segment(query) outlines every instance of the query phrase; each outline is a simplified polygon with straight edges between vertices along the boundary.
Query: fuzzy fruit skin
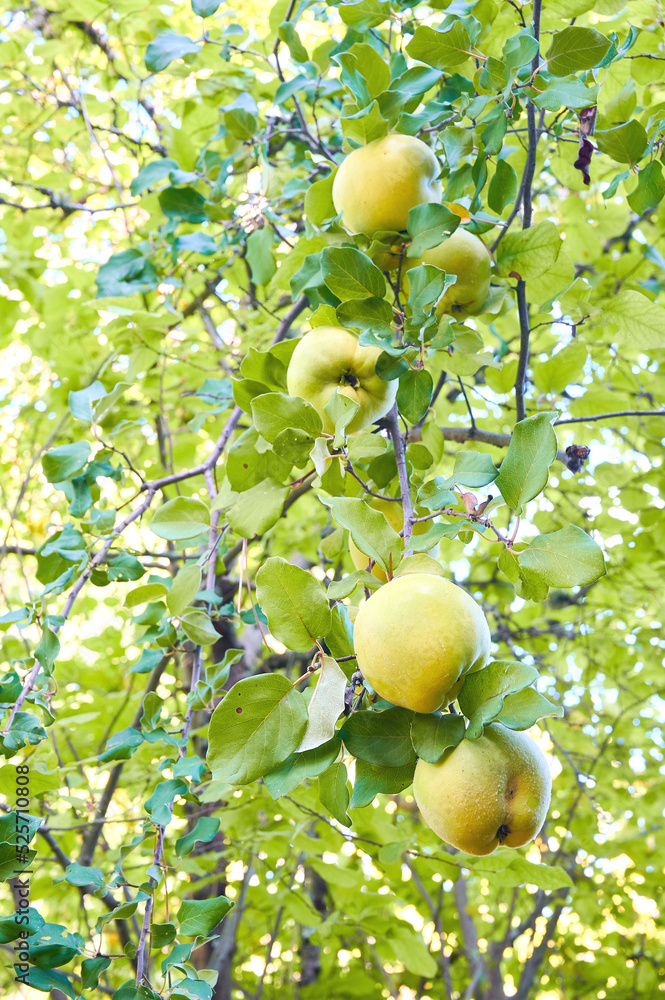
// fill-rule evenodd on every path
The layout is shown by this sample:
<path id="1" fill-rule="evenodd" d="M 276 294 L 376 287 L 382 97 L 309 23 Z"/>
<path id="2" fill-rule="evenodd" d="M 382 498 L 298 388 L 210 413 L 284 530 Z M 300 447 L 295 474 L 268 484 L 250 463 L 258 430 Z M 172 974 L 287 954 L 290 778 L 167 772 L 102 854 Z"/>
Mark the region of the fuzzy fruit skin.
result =
<path id="1" fill-rule="evenodd" d="M 391 527 L 397 532 L 401 531 L 403 527 L 403 508 L 401 502 L 397 501 L 372 500 L 368 506 L 383 513 Z M 370 560 L 355 544 L 351 535 L 349 541 L 349 552 L 355 568 L 359 570 L 366 569 Z M 376 563 L 371 571 L 373 575 L 383 583 L 387 582 L 387 573 Z M 431 526 L 431 522 L 420 522 L 414 524 L 413 535 L 424 534 Z"/>
<path id="2" fill-rule="evenodd" d="M 408 268 L 425 263 L 434 265 L 457 277 L 456 283 L 448 288 L 437 307 L 437 317 L 440 318 L 445 312 L 461 319 L 480 312 L 489 292 L 491 271 L 491 258 L 485 245 L 477 236 L 459 227 L 449 238 L 440 244 L 425 251 L 421 258 L 409 263 Z M 408 269 L 404 276 L 405 289 L 408 294 Z"/>
<path id="3" fill-rule="evenodd" d="M 441 167 L 430 147 L 416 137 L 394 133 L 353 150 L 342 163 L 333 182 L 332 197 L 336 212 L 343 212 L 342 223 L 349 233 L 373 236 L 377 231 L 406 230 L 409 209 L 419 204 L 440 201 L 442 188 L 438 177 Z"/>
<path id="4" fill-rule="evenodd" d="M 546 758 L 536 743 L 524 733 L 511 731 L 499 724 L 485 726 L 484 735 L 474 741 L 465 739 L 437 764 L 431 764 L 421 759 L 417 763 L 414 778 L 414 795 L 419 809 L 427 825 L 448 844 L 471 855 L 482 856 L 492 853 L 500 843 L 510 847 L 520 847 L 534 839 L 545 821 L 551 798 L 551 775 Z"/>
<path id="5" fill-rule="evenodd" d="M 346 429 L 347 433 L 355 433 L 386 414 L 395 401 L 397 381 L 385 382 L 375 373 L 376 362 L 382 352 L 379 348 L 360 346 L 356 336 L 343 328 L 320 326 L 307 333 L 299 342 L 292 355 L 287 372 L 287 387 L 289 395 L 303 398 L 315 408 L 323 420 L 323 430 L 328 433 L 334 433 L 334 427 L 324 411 L 325 406 L 337 388 L 347 397 L 359 402 L 360 408 Z"/>
<path id="6" fill-rule="evenodd" d="M 373 594 L 360 608 L 354 628 L 354 643 L 359 669 L 378 694 L 392 703 L 420 713 L 431 713 L 450 701 L 449 693 L 463 676 L 485 666 L 490 656 L 490 632 L 483 611 L 470 596 L 448 580 L 429 573 L 414 573 L 396 577 Z"/>

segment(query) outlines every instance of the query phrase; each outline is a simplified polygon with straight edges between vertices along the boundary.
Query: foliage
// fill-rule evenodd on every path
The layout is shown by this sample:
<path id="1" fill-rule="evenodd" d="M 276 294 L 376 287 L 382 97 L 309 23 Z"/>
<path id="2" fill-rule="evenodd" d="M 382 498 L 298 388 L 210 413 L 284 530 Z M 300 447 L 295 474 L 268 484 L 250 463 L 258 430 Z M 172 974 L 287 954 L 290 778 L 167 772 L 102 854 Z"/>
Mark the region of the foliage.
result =
<path id="1" fill-rule="evenodd" d="M 485 1000 L 656 996 L 665 961 L 656 895 L 664 874 L 655 839 L 664 814 L 656 791 L 662 763 L 663 378 L 659 367 L 665 346 L 663 156 L 665 31 L 657 4 L 572 0 L 402 4 L 396 1 L 247 3 L 234 10 L 206 0 L 170 7 L 61 3 L 5 10 L 2 23 L 0 351 L 8 379 L 0 397 L 2 492 L 2 792 L 0 868 L 5 881 L 17 872 L 15 770 L 30 765 L 29 842 L 19 865 L 32 870 L 27 943 L 32 991 L 139 998 L 379 997 Z M 466 682 L 456 714 L 421 716 L 373 699 L 353 664 L 353 610 L 381 583 L 351 563 L 348 538 L 390 575 L 426 552 L 481 604 L 492 629 L 493 663 Z M 448 850 L 419 820 L 410 789 L 416 755 L 432 761 L 494 720 L 534 732 L 556 775 L 549 819 L 533 845 L 478 859 Z M 443 204 L 412 208 L 406 233 L 350 237 L 331 203 L 333 173 L 347 152 L 392 130 L 427 140 L 442 164 Z M 326 435 L 313 408 L 285 393 L 288 363 L 300 333 L 324 325 L 345 325 L 382 352 L 377 371 L 398 383 L 397 409 L 371 429 L 344 436 L 353 412 L 338 396 L 327 409 L 336 434 Z M 435 310 L 452 277 L 430 264 L 411 270 L 407 301 L 389 261 L 417 257 L 461 225 L 483 238 L 493 255 L 492 285 L 481 314 L 461 323 Z M 12 995 L 18 884 L 12 879 L 0 928 L 6 959 L 0 980 Z M 373 494 L 402 501 L 404 546 L 383 515 L 368 506 Z M 415 517 L 431 519 L 429 531 L 411 537 Z"/>

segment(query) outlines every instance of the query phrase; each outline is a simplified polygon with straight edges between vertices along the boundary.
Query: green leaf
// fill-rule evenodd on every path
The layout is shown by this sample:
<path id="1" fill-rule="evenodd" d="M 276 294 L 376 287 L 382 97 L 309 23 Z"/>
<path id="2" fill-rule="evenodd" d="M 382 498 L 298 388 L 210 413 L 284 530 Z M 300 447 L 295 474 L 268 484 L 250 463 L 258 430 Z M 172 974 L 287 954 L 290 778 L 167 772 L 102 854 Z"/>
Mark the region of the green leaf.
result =
<path id="1" fill-rule="evenodd" d="M 189 639 L 198 645 L 205 646 L 212 645 L 218 641 L 220 636 L 215 629 L 209 616 L 203 610 L 191 609 L 180 614 L 180 620 L 182 628 Z"/>
<path id="2" fill-rule="evenodd" d="M 203 816 L 198 818 L 194 827 L 191 831 L 176 840 L 175 847 L 175 852 L 178 857 L 182 857 L 189 854 L 197 842 L 204 843 L 209 843 L 216 835 L 219 829 L 221 822 L 219 818 L 207 816 Z"/>
<path id="3" fill-rule="evenodd" d="M 642 215 L 647 211 L 658 206 L 665 195 L 665 183 L 661 163 L 655 160 L 646 165 L 640 172 L 637 186 L 633 192 L 627 197 L 627 201 L 630 206 L 638 215 Z"/>
<path id="4" fill-rule="evenodd" d="M 400 767 L 415 761 L 415 754 L 411 740 L 410 731 L 413 713 L 405 708 L 394 707 L 381 712 L 369 711 L 356 712 L 347 719 L 339 732 L 340 737 L 351 754 L 368 763 L 384 767 Z"/>
<path id="5" fill-rule="evenodd" d="M 203 18 L 210 16 L 216 12 L 220 5 L 221 0 L 192 0 L 192 9 L 194 13 Z"/>
<path id="6" fill-rule="evenodd" d="M 344 430 L 354 418 L 360 407 L 358 399 L 351 399 L 340 392 L 338 387 L 323 408 L 325 414 L 334 427 L 335 435 L 332 446 L 337 449 L 343 445 L 345 438 Z"/>
<path id="7" fill-rule="evenodd" d="M 402 791 L 412 783 L 415 768 L 415 764 L 411 763 L 398 767 L 388 767 L 381 765 L 373 765 L 359 758 L 356 762 L 354 786 L 350 803 L 350 808 L 361 808 L 370 804 L 379 793 L 396 794 Z"/>
<path id="8" fill-rule="evenodd" d="M 159 282 L 158 276 L 153 264 L 138 250 L 130 249 L 114 255 L 100 268 L 96 278 L 98 288 L 97 297 L 120 296 L 129 296 L 139 293 L 143 293 L 155 289 Z"/>
<path id="9" fill-rule="evenodd" d="M 347 781 L 347 771 L 345 763 L 341 760 L 328 767 L 320 776 L 318 784 L 318 795 L 322 804 L 338 822 L 347 827 L 351 826 L 351 821 L 347 812 L 349 805 L 349 791 Z"/>
<path id="10" fill-rule="evenodd" d="M 207 216 L 204 210 L 206 203 L 205 198 L 192 187 L 169 187 L 160 192 L 158 198 L 161 210 L 167 218 L 192 223 L 201 223 L 206 221 Z"/>
<path id="11" fill-rule="evenodd" d="M 85 990 L 96 989 L 99 981 L 99 976 L 111 965 L 112 959 L 107 957 L 100 956 L 96 958 L 87 958 L 82 961 L 81 968 L 81 989 Z"/>
<path id="12" fill-rule="evenodd" d="M 431 401 L 433 389 L 433 382 L 431 374 L 425 368 L 416 370 L 409 370 L 400 376 L 396 400 L 400 412 L 410 423 L 415 424 L 422 418 L 427 411 Z"/>
<path id="13" fill-rule="evenodd" d="M 93 403 L 107 395 L 105 388 L 100 381 L 95 380 L 92 384 L 79 391 L 73 391 L 69 393 L 69 405 L 71 413 L 75 418 L 90 423 L 93 418 Z"/>
<path id="14" fill-rule="evenodd" d="M 338 5 L 338 11 L 344 23 L 358 31 L 362 31 L 373 27 L 377 27 L 390 18 L 391 9 L 389 0 L 358 0 L 352 3 L 345 2 Z"/>
<path id="15" fill-rule="evenodd" d="M 517 176 L 513 167 L 504 158 L 497 161 L 495 172 L 489 184 L 488 197 L 488 204 L 491 210 L 500 215 L 508 205 L 514 202 L 517 191 Z"/>
<path id="16" fill-rule="evenodd" d="M 443 142 L 446 158 L 448 165 L 451 169 L 455 169 L 458 165 L 460 160 L 470 155 L 473 151 L 473 137 L 471 133 L 464 128 L 456 126 L 450 126 L 443 130 L 441 137 Z"/>
<path id="17" fill-rule="evenodd" d="M 336 308 L 336 317 L 341 326 L 362 331 L 371 331 L 377 336 L 385 336 L 392 339 L 393 331 L 390 326 L 393 319 L 393 313 L 389 303 L 384 299 L 370 297 L 365 299 L 352 299 L 342 303 Z"/>
<path id="18" fill-rule="evenodd" d="M 506 40 L 503 47 L 502 60 L 508 70 L 513 71 L 530 64 L 539 51 L 539 44 L 533 34 L 532 28 L 527 28 L 522 30 L 516 35 Z"/>
<path id="19" fill-rule="evenodd" d="M 564 390 L 572 383 L 579 383 L 584 375 L 584 368 L 588 355 L 587 347 L 582 341 L 576 340 L 545 362 L 537 363 L 533 367 L 535 385 L 545 392 L 560 392 Z"/>
<path id="20" fill-rule="evenodd" d="M 509 866 L 503 871 L 497 881 L 508 887 L 527 884 L 535 885 L 539 888 L 548 891 L 552 891 L 562 888 L 573 888 L 573 883 L 571 877 L 562 867 L 534 863 L 514 852 L 512 854 Z M 491 865 L 491 860 L 487 858 L 487 863 Z"/>
<path id="21" fill-rule="evenodd" d="M 237 495 L 237 500 L 228 512 L 227 516 L 230 527 L 244 538 L 252 538 L 256 535 L 260 535 L 272 528 L 282 515 L 284 504 L 289 492 L 289 487 L 276 483 L 270 479 L 266 479 L 250 489 Z"/>
<path id="22" fill-rule="evenodd" d="M 491 119 L 477 128 L 481 139 L 481 155 L 495 155 L 501 152 L 507 131 L 508 122 L 505 110 L 499 108 L 498 113 L 494 113 Z"/>
<path id="23" fill-rule="evenodd" d="M 141 586 L 134 589 L 126 594 L 124 602 L 125 606 L 130 609 L 150 602 L 155 598 L 159 598 L 168 593 L 168 589 L 164 584 L 158 583 L 154 583 Z"/>
<path id="24" fill-rule="evenodd" d="M 342 747 L 340 740 L 336 736 L 327 742 L 311 750 L 293 753 L 274 770 L 264 776 L 264 782 L 272 798 L 276 799 L 291 792 L 306 778 L 312 778 L 318 776 L 332 765 L 340 754 Z"/>
<path id="25" fill-rule="evenodd" d="M 643 126 L 635 119 L 634 119 L 624 124 L 609 130 L 595 132 L 595 137 L 599 150 L 618 162 L 633 165 L 639 161 L 647 148 L 648 136 Z"/>
<path id="26" fill-rule="evenodd" d="M 46 626 L 43 629 L 40 641 L 34 652 L 35 659 L 39 662 L 46 676 L 51 676 L 54 664 L 60 650 L 60 643 L 56 633 Z"/>
<path id="27" fill-rule="evenodd" d="M 461 716 L 449 714 L 443 715 L 436 713 L 426 715 L 417 713 L 412 718 L 410 733 L 413 747 L 417 755 L 430 763 L 438 763 L 448 748 L 457 746 L 464 736 L 465 725 Z"/>
<path id="28" fill-rule="evenodd" d="M 299 753 L 314 749 L 332 739 L 335 733 L 336 723 L 344 708 L 344 695 L 347 684 L 346 676 L 333 657 L 323 656 L 315 689 L 308 705 L 308 724 L 302 740 L 297 749 Z"/>
<path id="29" fill-rule="evenodd" d="M 342 657 L 349 656 L 354 653 L 353 642 L 353 625 L 349 617 L 348 609 L 343 605 L 335 605 L 332 609 L 332 626 L 326 638 L 326 644 L 332 655 L 338 659 Z M 345 663 L 342 667 L 347 673 L 349 679 L 355 667 L 352 661 Z"/>
<path id="30" fill-rule="evenodd" d="M 214 930 L 235 904 L 224 896 L 219 896 L 200 900 L 183 900 L 176 916 L 180 934 L 191 936 L 207 936 Z"/>
<path id="31" fill-rule="evenodd" d="M 100 868 L 83 866 L 76 862 L 72 862 L 65 868 L 65 880 L 71 884 L 78 886 L 86 886 L 91 884 L 101 888 L 105 883 L 103 874 Z"/>
<path id="32" fill-rule="evenodd" d="M 456 455 L 454 469 L 450 480 L 457 484 L 461 484 L 471 488 L 482 488 L 493 482 L 499 474 L 490 455 L 486 453 L 459 451 Z"/>
<path id="33" fill-rule="evenodd" d="M 531 98 L 535 106 L 540 109 L 554 112 L 558 111 L 562 106 L 574 109 L 586 108 L 595 104 L 598 96 L 599 86 L 586 87 L 583 81 L 574 76 L 546 80 L 541 76 L 537 76 L 535 82 L 538 91 L 527 89 L 527 93 Z"/>
<path id="34" fill-rule="evenodd" d="M 356 248 L 346 247 L 329 247 L 321 252 L 321 267 L 324 280 L 330 291 L 343 301 L 360 298 L 375 297 L 382 298 L 386 291 L 385 279 L 382 273 L 365 254 Z"/>
<path id="35" fill-rule="evenodd" d="M 77 442 L 68 445 L 64 445 L 47 452 L 42 456 L 42 469 L 48 482 L 55 483 L 70 479 L 83 469 L 87 463 L 90 453 L 90 445 L 86 442 Z"/>
<path id="36" fill-rule="evenodd" d="M 557 77 L 566 76 L 584 70 L 591 69 L 599 64 L 610 47 L 610 40 L 594 28 L 575 25 L 571 25 L 560 31 L 553 34 L 551 46 L 547 54 L 548 70 Z"/>
<path id="37" fill-rule="evenodd" d="M 605 574 L 606 568 L 601 547 L 584 531 L 575 525 L 569 525 L 552 533 L 537 535 L 525 550 L 516 553 L 520 568 L 528 579 L 534 577 L 551 587 L 563 587 L 584 586 L 592 583 Z"/>
<path id="38" fill-rule="evenodd" d="M 166 603 L 171 615 L 178 616 L 188 607 L 192 604 L 200 588 L 201 582 L 201 569 L 197 563 L 189 562 L 181 568 L 174 579 L 166 598 Z"/>
<path id="39" fill-rule="evenodd" d="M 253 140 L 256 134 L 258 127 L 258 122 L 256 116 L 250 111 L 236 103 L 224 112 L 224 123 L 229 133 L 237 139 L 243 142 L 248 142 Z"/>
<path id="40" fill-rule="evenodd" d="M 271 634 L 290 649 L 304 652 L 310 649 L 317 640 L 325 637 L 331 626 L 331 614 L 328 602 L 320 584 L 311 574 L 279 557 L 271 557 L 259 569 L 256 579 L 259 602 L 268 619 Z"/>
<path id="41" fill-rule="evenodd" d="M 195 252 L 205 256 L 213 255 L 218 252 L 220 248 L 213 238 L 203 233 L 190 233 L 177 237 L 173 245 L 175 255 L 176 254 L 187 252 Z"/>
<path id="42" fill-rule="evenodd" d="M 564 713 L 563 706 L 555 705 L 533 688 L 528 687 L 518 692 L 508 695 L 504 700 L 503 706 L 496 720 L 511 730 L 524 730 L 529 729 L 541 718 L 551 716 L 563 717 Z"/>
<path id="43" fill-rule="evenodd" d="M 363 501 L 357 498 L 348 498 L 340 497 L 329 499 L 321 497 L 322 502 L 331 508 L 333 518 L 340 526 L 349 530 L 355 544 L 365 555 L 374 560 L 387 572 L 398 565 L 401 554 L 401 543 L 398 535 L 391 526 L 382 512 L 374 510 Z"/>
<path id="44" fill-rule="evenodd" d="M 142 168 L 132 181 L 130 187 L 130 191 L 133 196 L 137 196 L 160 181 L 170 176 L 173 172 L 178 170 L 178 164 L 175 160 L 168 158 L 164 158 L 153 161 Z"/>
<path id="45" fill-rule="evenodd" d="M 266 393 L 253 398 L 251 406 L 254 424 L 259 433 L 266 441 L 273 443 L 282 431 L 295 428 L 305 431 L 312 439 L 320 434 L 322 426 L 321 418 L 313 406 L 301 398 L 288 396 L 284 393 Z"/>
<path id="46" fill-rule="evenodd" d="M 556 458 L 557 450 L 557 440 L 552 424 L 559 414 L 555 412 L 546 412 L 529 417 L 517 423 L 514 428 L 507 454 L 503 460 L 495 483 L 506 502 L 517 515 L 521 514 L 526 503 L 541 493 L 548 481 L 549 468 Z"/>
<path id="47" fill-rule="evenodd" d="M 466 738 L 475 739 L 482 735 L 484 725 L 489 724 L 498 717 L 507 696 L 515 693 L 532 684 L 539 677 L 536 667 L 514 661 L 501 661 L 490 662 L 484 669 L 467 675 L 458 699 L 460 708 L 469 721 Z"/>
<path id="48" fill-rule="evenodd" d="M 433 311 L 435 306 L 446 289 L 456 281 L 456 275 L 446 275 L 445 271 L 431 264 L 422 264 L 409 269 L 406 276 L 408 282 L 409 304 L 412 314 L 411 318 L 408 324 L 408 330 L 413 329 L 418 337 L 421 328 L 430 323 L 435 326 L 437 321 Z"/>
<path id="49" fill-rule="evenodd" d="M 277 268 L 272 254 L 273 238 L 272 229 L 267 225 L 251 233 L 247 238 L 247 251 L 246 255 L 252 274 L 252 280 L 258 285 L 267 284 L 275 273 Z"/>
<path id="50" fill-rule="evenodd" d="M 34 989 L 42 992 L 52 994 L 54 990 L 59 990 L 73 1000 L 76 998 L 77 994 L 66 975 L 50 970 L 46 971 L 32 966 L 25 975 L 25 983 Z"/>
<path id="51" fill-rule="evenodd" d="M 457 229 L 460 223 L 460 217 L 452 212 L 444 205 L 432 203 L 424 203 L 411 208 L 408 214 L 407 231 L 413 241 L 407 252 L 407 257 L 412 258 L 421 257 L 424 251 L 440 244 Z"/>
<path id="52" fill-rule="evenodd" d="M 145 54 L 145 64 L 150 73 L 156 73 L 166 68 L 173 60 L 182 58 L 186 55 L 199 52 L 201 46 L 188 37 L 169 31 L 159 35 L 148 44 Z"/>
<path id="53" fill-rule="evenodd" d="M 30 713 L 19 711 L 15 715 L 8 733 L 4 738 L 0 737 L 0 746 L 4 745 L 5 750 L 16 750 L 20 749 L 28 744 L 36 746 L 47 736 L 46 731 L 37 717 Z"/>
<path id="54" fill-rule="evenodd" d="M 333 219 L 337 215 L 332 199 L 332 188 L 334 180 L 334 172 L 324 179 L 319 180 L 307 187 L 304 198 L 304 211 L 306 220 L 313 225 L 319 227 L 327 220 Z"/>
<path id="55" fill-rule="evenodd" d="M 152 949 L 160 949 L 173 943 L 177 934 L 177 929 L 175 925 L 171 923 L 162 923 L 158 924 L 150 923 L 151 943 Z"/>
<path id="56" fill-rule="evenodd" d="M 556 225 L 550 221 L 545 221 L 520 232 L 508 233 L 502 240 L 497 249 L 496 258 L 499 273 L 503 276 L 517 275 L 526 281 L 538 277 L 552 267 L 559 255 L 562 244 Z"/>
<path id="57" fill-rule="evenodd" d="M 385 136 L 388 132 L 388 123 L 381 113 L 378 100 L 374 100 L 371 104 L 352 113 L 348 113 L 356 106 L 352 105 L 344 109 L 340 117 L 343 135 L 347 138 L 361 144 L 366 144 L 378 138 Z"/>
<path id="58" fill-rule="evenodd" d="M 172 817 L 172 805 L 176 797 L 186 794 L 188 787 L 186 782 L 181 779 L 170 779 L 158 783 L 153 793 L 145 802 L 145 811 L 150 816 L 154 823 L 163 826 L 168 825 Z"/>
<path id="59" fill-rule="evenodd" d="M 272 771 L 296 750 L 304 734 L 308 721 L 306 705 L 302 695 L 282 674 L 270 673 L 244 678 L 234 685 L 214 711 L 209 725 L 207 762 L 215 780 L 236 784 L 246 784 Z"/>
<path id="60" fill-rule="evenodd" d="M 295 26 L 291 21 L 285 21 L 279 25 L 278 32 L 279 37 L 288 47 L 291 57 L 297 62 L 301 63 L 309 61 L 309 56 L 299 36 Z"/>
<path id="61" fill-rule="evenodd" d="M 365 587 L 371 590 L 376 589 L 381 585 L 381 581 L 371 573 L 365 570 L 359 570 L 346 575 L 342 579 L 334 581 L 329 585 L 327 592 L 330 599 L 338 601 L 342 600 L 352 595 L 359 586 Z"/>
<path id="62" fill-rule="evenodd" d="M 645 351 L 661 349 L 665 346 L 665 308 L 654 303 L 641 293 L 635 290 L 622 290 L 616 295 L 603 300 L 603 311 L 600 318 L 600 322 L 614 324 L 617 329 L 611 336 L 619 345 L 625 345 L 636 351 Z"/>
<path id="63" fill-rule="evenodd" d="M 467 61 L 470 57 L 469 51 L 471 43 L 467 29 L 460 19 L 455 19 L 451 25 L 442 31 L 434 29 L 428 26 L 419 26 L 416 30 L 412 39 L 406 47 L 407 53 L 414 59 L 427 64 L 437 69 L 446 69 L 460 65 Z"/>
<path id="64" fill-rule="evenodd" d="M 151 531 L 159 537 L 167 540 L 180 541 L 186 542 L 196 538 L 210 528 L 210 512 L 206 503 L 196 497 L 178 497 L 163 504 L 155 513 L 150 524 Z"/>
<path id="65" fill-rule="evenodd" d="M 412 975 L 433 979 L 438 976 L 438 967 L 435 959 L 424 942 L 420 933 L 416 932 L 413 928 L 402 921 L 394 922 L 389 937 L 382 943 L 390 946 L 397 961 L 401 962 Z"/>

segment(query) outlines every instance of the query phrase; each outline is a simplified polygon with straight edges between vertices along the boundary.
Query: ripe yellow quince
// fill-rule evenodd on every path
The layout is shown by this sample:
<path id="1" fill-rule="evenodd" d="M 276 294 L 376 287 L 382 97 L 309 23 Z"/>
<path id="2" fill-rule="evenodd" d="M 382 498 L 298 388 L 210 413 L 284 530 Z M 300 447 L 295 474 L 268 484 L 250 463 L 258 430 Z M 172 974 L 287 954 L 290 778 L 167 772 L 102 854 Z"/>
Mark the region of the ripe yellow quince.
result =
<path id="1" fill-rule="evenodd" d="M 357 336 L 343 328 L 320 326 L 307 333 L 299 342 L 292 355 L 287 372 L 287 387 L 289 395 L 303 398 L 315 408 L 323 420 L 323 430 L 328 433 L 334 433 L 334 426 L 323 409 L 336 390 L 359 404 L 358 411 L 346 428 L 347 434 L 358 431 L 386 414 L 395 402 L 398 381 L 384 381 L 375 373 L 376 362 L 382 352 L 380 348 L 360 345 Z"/>
<path id="2" fill-rule="evenodd" d="M 379 695 L 394 704 L 420 713 L 430 713 L 453 700 L 465 675 L 485 666 L 489 658 L 491 637 L 485 616 L 475 600 L 448 580 L 429 573 L 414 573 L 396 577 L 378 590 L 361 606 L 355 623 L 354 642 L 359 669 Z"/>
<path id="3" fill-rule="evenodd" d="M 415 136 L 393 133 L 354 150 L 343 161 L 333 181 L 332 195 L 335 211 L 343 213 L 342 223 L 349 233 L 371 236 L 380 231 L 405 230 L 407 223 L 409 210 L 418 204 L 439 201 L 441 197 L 440 164 L 428 145 Z"/>
<path id="4" fill-rule="evenodd" d="M 432 264 L 457 277 L 456 283 L 449 287 L 438 304 L 436 312 L 439 319 L 445 312 L 462 319 L 480 312 L 489 292 L 491 268 L 491 258 L 485 245 L 477 236 L 459 227 L 450 237 L 438 245 L 425 251 L 421 258 L 407 261 L 404 276 L 404 287 L 408 296 L 408 270 L 423 263 Z"/>
<path id="5" fill-rule="evenodd" d="M 534 839 L 544 823 L 551 799 L 551 775 L 546 758 L 535 742 L 522 732 L 514 732 L 499 724 L 485 726 L 484 735 L 475 740 L 463 739 L 459 745 L 446 753 L 440 763 L 432 764 L 421 759 L 417 762 L 414 778 L 414 796 L 426 824 L 448 844 L 471 855 L 480 856 L 491 854 L 500 843 L 512 847 L 520 847 Z"/>

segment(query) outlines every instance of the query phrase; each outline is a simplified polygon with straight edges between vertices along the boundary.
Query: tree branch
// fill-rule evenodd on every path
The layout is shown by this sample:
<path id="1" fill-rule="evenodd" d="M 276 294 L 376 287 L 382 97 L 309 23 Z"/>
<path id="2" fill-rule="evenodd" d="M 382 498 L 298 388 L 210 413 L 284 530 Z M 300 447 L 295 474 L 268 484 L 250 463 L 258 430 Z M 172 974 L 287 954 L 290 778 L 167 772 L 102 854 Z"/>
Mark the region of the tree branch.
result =
<path id="1" fill-rule="evenodd" d="M 53 836 L 46 828 L 40 827 L 37 832 L 48 845 L 61 868 L 65 871 L 71 861 L 62 850 Z M 124 949 L 130 942 L 128 927 L 124 919 L 117 919 L 115 923 L 119 938 Z M 98 896 L 110 912 L 120 905 L 108 890 L 102 896 Z M 94 895 L 99 892 L 99 886 L 91 883 L 85 886 L 78 886 L 80 895 Z"/>
<path id="2" fill-rule="evenodd" d="M 665 417 L 665 410 L 637 410 L 633 411 L 618 411 L 607 413 L 581 417 L 563 418 L 555 420 L 555 426 L 566 424 L 586 423 L 608 419 L 638 416 L 656 416 Z"/>
<path id="3" fill-rule="evenodd" d="M 516 404 L 516 417 L 517 423 L 526 417 L 524 399 L 526 374 L 529 358 L 529 316 L 524 279 L 520 278 L 517 285 L 517 301 L 520 326 L 520 352 L 515 386 Z M 527 115 L 528 145 L 527 158 L 524 170 L 522 194 L 523 215 L 522 230 L 529 229 L 532 223 L 532 188 L 536 165 L 538 134 L 535 115 L 537 110 L 531 100 L 527 98 Z M 532 26 L 535 39 L 539 42 L 540 36 L 540 23 L 542 0 L 534 0 Z M 532 62 L 532 74 L 537 71 L 540 60 L 540 49 L 538 48 Z"/>
<path id="4" fill-rule="evenodd" d="M 562 901 L 557 906 L 548 921 L 542 941 L 534 950 L 524 965 L 516 995 L 514 1000 L 528 1000 L 533 982 L 542 962 L 550 941 L 556 929 L 564 905 Z"/>
<path id="5" fill-rule="evenodd" d="M 458 427 L 440 427 L 445 440 L 461 443 L 469 441 L 476 441 L 500 448 L 509 447 L 512 435 L 484 430 L 480 428 Z M 568 458 L 563 450 L 558 449 L 556 459 L 567 466 Z"/>
<path id="6" fill-rule="evenodd" d="M 412 533 L 413 519 L 413 513 L 410 496 L 408 473 L 406 466 L 405 447 L 399 429 L 397 404 L 395 403 L 385 419 L 389 429 L 393 443 L 398 474 L 404 517 L 403 537 L 404 541 L 404 555 L 410 555 L 409 544 Z"/>
<path id="7" fill-rule="evenodd" d="M 464 879 L 461 874 L 453 886 L 453 893 L 459 916 L 460 926 L 464 943 L 465 952 L 470 966 L 471 978 L 465 993 L 465 1000 L 471 1000 L 475 990 L 484 973 L 484 959 L 479 950 L 477 932 L 471 916 L 468 910 L 468 898 Z"/>
<path id="8" fill-rule="evenodd" d="M 94 820 L 84 840 L 78 860 L 81 865 L 90 867 L 99 838 L 101 834 L 108 809 L 118 784 L 125 762 L 120 760 L 111 770 L 97 807 Z M 145 699 L 149 693 L 155 691 L 159 683 L 161 676 L 173 653 L 169 652 L 160 659 L 153 669 L 130 727 L 134 729 L 139 728 L 143 712 Z"/>

